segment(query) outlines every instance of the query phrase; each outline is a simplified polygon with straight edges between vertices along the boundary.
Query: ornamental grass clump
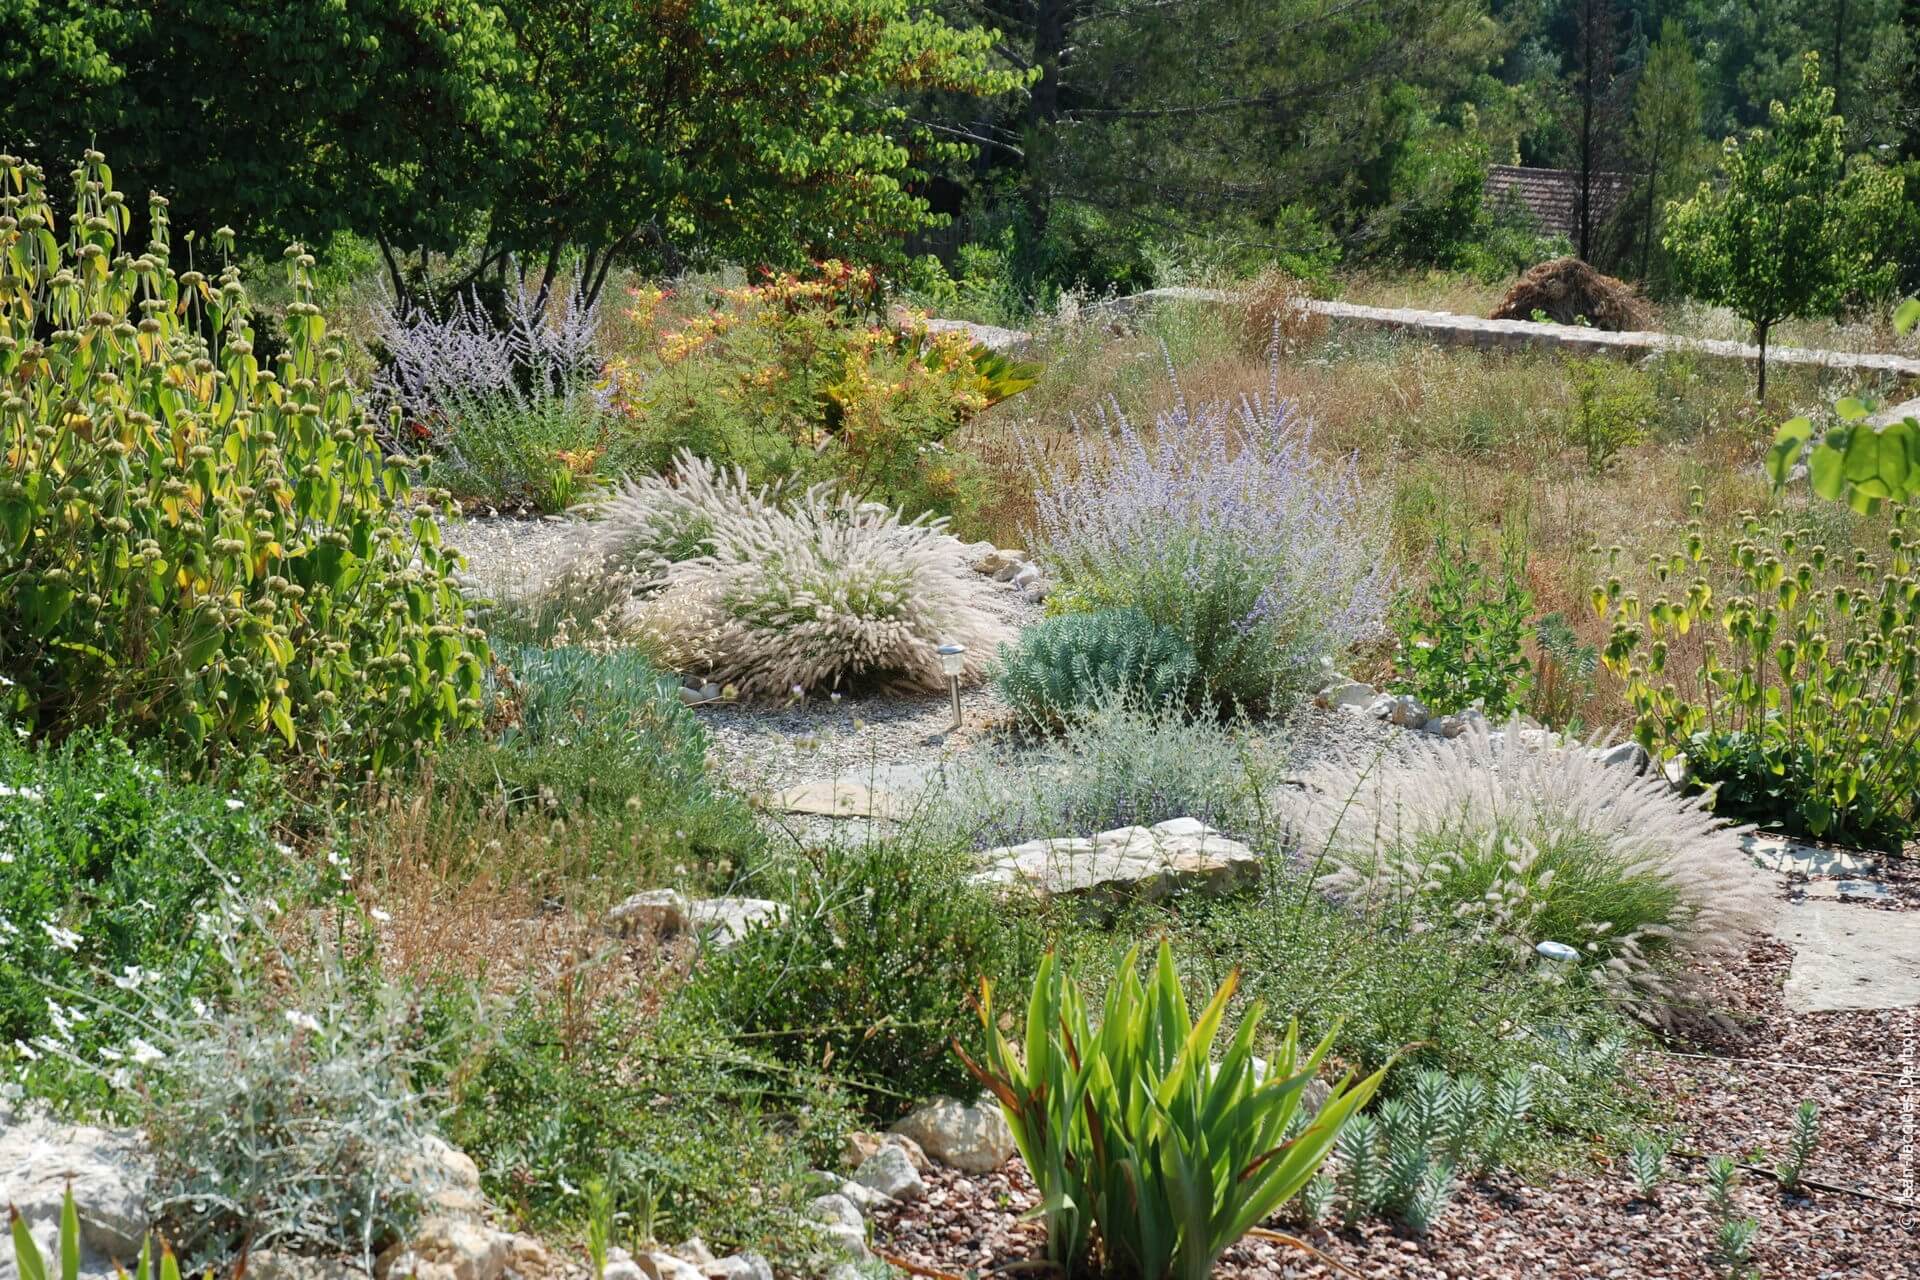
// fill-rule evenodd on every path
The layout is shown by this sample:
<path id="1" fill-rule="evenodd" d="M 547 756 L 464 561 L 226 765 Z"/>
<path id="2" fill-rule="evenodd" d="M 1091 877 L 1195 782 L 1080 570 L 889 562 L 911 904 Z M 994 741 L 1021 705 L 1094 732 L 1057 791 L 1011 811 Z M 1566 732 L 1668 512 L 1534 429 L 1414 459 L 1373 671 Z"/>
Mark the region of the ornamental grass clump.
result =
<path id="1" fill-rule="evenodd" d="M 1249 1233 L 1308 1247 L 1258 1225 L 1307 1185 L 1331 1151 L 1342 1126 L 1373 1096 L 1386 1068 L 1356 1083 L 1350 1075 L 1335 1085 L 1303 1128 L 1294 1121 L 1331 1045 L 1331 1036 L 1303 1056 L 1292 1025 L 1262 1074 L 1252 1054 L 1262 1006 L 1253 1004 L 1217 1060 L 1214 1048 L 1238 981 L 1230 976 L 1196 1018 L 1191 1014 L 1168 946 L 1163 940 L 1149 982 L 1140 981 L 1137 952 L 1124 957 L 1096 1025 L 1079 988 L 1049 951 L 1038 968 L 1019 1047 L 1008 1041 L 995 1017 L 991 984 L 982 984 L 978 1011 L 988 1044 L 984 1063 L 962 1054 L 970 1071 L 996 1096 L 1038 1191 L 1048 1260 L 1069 1277 L 1104 1276 L 1130 1280 L 1204 1280 L 1223 1251 Z"/>
<path id="2" fill-rule="evenodd" d="M 1625 684 L 1640 743 L 1662 759 L 1684 756 L 1693 786 L 1714 788 L 1719 809 L 1798 833 L 1896 848 L 1916 830 L 1916 796 L 1920 791 L 1920 571 L 1912 550 L 1920 520 L 1905 506 L 1893 507 L 1884 554 L 1827 548 L 1812 529 L 1796 528 L 1783 512 L 1746 513 L 1720 558 L 1709 554 L 1702 489 L 1695 487 L 1682 547 L 1650 564 L 1655 598 L 1646 603 L 1615 576 L 1593 589 L 1596 609 L 1614 625 L 1601 659 Z M 1717 636 L 1703 644 L 1686 642 L 1697 622 Z"/>
<path id="3" fill-rule="evenodd" d="M 897 511 L 857 499 L 823 483 L 785 501 L 766 491 L 732 487 L 724 514 L 710 529 L 710 551 L 671 566 L 661 595 L 644 606 L 641 627 L 679 670 L 698 672 L 745 697 L 781 696 L 823 688 L 859 687 L 930 691 L 947 687 L 937 648 L 949 642 L 966 646 L 963 680 L 978 682 L 999 645 L 1012 639 L 1012 630 L 976 603 L 982 581 L 970 570 L 941 520 L 903 520 Z"/>
<path id="4" fill-rule="evenodd" d="M 0 673 L 12 712 L 50 733 L 111 718 L 122 732 L 168 737 L 207 757 L 263 749 L 342 764 L 384 766 L 478 719 L 487 649 L 450 577 L 454 559 L 439 544 L 436 495 L 413 490 L 408 457 L 381 457 L 373 427 L 355 404 L 343 354 L 313 302 L 312 256 L 290 248 L 286 352 L 269 371 L 256 358 L 247 294 L 233 265 L 215 277 L 172 267 L 166 200 L 149 201 L 150 244 L 136 255 L 121 244 L 134 220 L 101 154 L 90 150 L 76 172 L 75 204 L 62 235 L 39 168 L 9 155 L 0 164 L 0 612 Z"/>
<path id="5" fill-rule="evenodd" d="M 1713 813 L 1705 798 L 1675 795 L 1660 776 L 1606 763 L 1585 747 L 1549 748 L 1519 744 L 1517 724 L 1497 740 L 1478 730 L 1394 760 L 1342 760 L 1323 765 L 1311 776 L 1299 817 L 1302 850 L 1324 891 L 1343 903 L 1415 929 L 1458 928 L 1507 952 L 1516 964 L 1533 964 L 1536 944 L 1550 940 L 1577 948 L 1582 972 L 1640 1016 L 1663 1023 L 1687 1003 L 1689 963 L 1729 952 L 1755 931 L 1766 914 L 1766 892 L 1753 874 L 1741 838 L 1750 828 L 1733 827 Z"/>
<path id="6" fill-rule="evenodd" d="M 1313 455 L 1311 426 L 1278 390 L 1277 354 L 1266 392 L 1189 406 L 1175 379 L 1176 407 L 1159 415 L 1151 431 L 1140 431 L 1117 407 L 1100 411 L 1099 430 L 1082 433 L 1076 455 L 1066 464 L 1033 460 L 1037 517 L 1033 548 L 1056 584 L 1059 602 L 1071 610 L 1131 608 L 1178 635 L 1194 654 L 1201 690 L 1216 706 L 1258 709 L 1282 704 L 1308 686 L 1323 659 L 1380 634 L 1390 580 L 1379 551 L 1380 524 L 1363 510 L 1353 457 L 1329 463 Z"/>

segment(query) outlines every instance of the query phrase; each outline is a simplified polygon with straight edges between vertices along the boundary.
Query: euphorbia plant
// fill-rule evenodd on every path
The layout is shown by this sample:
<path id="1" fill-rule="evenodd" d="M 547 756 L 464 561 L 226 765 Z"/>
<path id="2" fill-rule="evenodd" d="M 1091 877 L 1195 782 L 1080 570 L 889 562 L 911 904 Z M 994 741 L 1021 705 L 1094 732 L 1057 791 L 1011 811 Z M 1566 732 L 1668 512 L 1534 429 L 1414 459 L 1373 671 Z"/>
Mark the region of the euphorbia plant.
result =
<path id="1" fill-rule="evenodd" d="M 1596 611 L 1615 620 L 1602 661 L 1625 682 L 1641 745 L 1663 757 L 1685 756 L 1694 786 L 1717 786 L 1721 809 L 1814 836 L 1894 844 L 1914 830 L 1916 790 L 1920 790 L 1920 578 L 1913 555 L 1916 521 L 1912 508 L 1894 506 L 1884 559 L 1856 547 L 1850 556 L 1830 549 L 1776 511 L 1746 515 L 1717 569 L 1702 521 L 1703 493 L 1696 485 L 1682 548 L 1650 565 L 1659 595 L 1648 605 L 1613 577 L 1593 590 Z M 1717 624 L 1726 644 L 1706 642 L 1695 670 L 1680 670 L 1672 646 L 1697 624 Z"/>
<path id="2" fill-rule="evenodd" d="M 1163 941 L 1149 983 L 1140 982 L 1136 952 L 1126 956 L 1096 1027 L 1078 988 L 1050 952 L 1040 964 L 1028 1007 L 1024 1043 L 1018 1050 L 998 1031 L 990 986 L 984 983 L 978 1007 L 988 1043 L 984 1065 L 961 1053 L 969 1068 L 998 1099 L 1041 1197 L 1039 1213 L 1047 1228 L 1047 1258 L 1071 1277 L 1096 1274 L 1136 1280 L 1205 1280 L 1219 1255 L 1301 1190 L 1325 1160 L 1343 1123 L 1369 1100 L 1384 1077 L 1385 1067 L 1358 1083 L 1346 1077 L 1308 1117 L 1303 1093 L 1329 1051 L 1331 1035 L 1301 1059 L 1296 1025 L 1291 1025 L 1269 1069 L 1263 1071 L 1252 1053 L 1261 1007 L 1252 1007 L 1217 1062 L 1212 1053 L 1238 977 L 1228 977 L 1196 1019 L 1190 1015 L 1169 948 Z M 1304 1243 L 1274 1232 L 1261 1233 L 1304 1248 Z"/>

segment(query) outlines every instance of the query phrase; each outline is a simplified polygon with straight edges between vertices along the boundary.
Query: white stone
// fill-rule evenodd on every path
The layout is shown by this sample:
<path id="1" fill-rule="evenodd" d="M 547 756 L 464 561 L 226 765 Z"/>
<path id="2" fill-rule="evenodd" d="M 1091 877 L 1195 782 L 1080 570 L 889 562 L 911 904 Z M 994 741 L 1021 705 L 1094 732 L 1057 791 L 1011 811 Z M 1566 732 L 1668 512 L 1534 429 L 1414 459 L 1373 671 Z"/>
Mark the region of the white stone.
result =
<path id="1" fill-rule="evenodd" d="M 729 1256 L 703 1268 L 704 1273 L 708 1280 L 774 1280 L 774 1273 L 768 1261 L 759 1254 L 748 1253 Z"/>
<path id="2" fill-rule="evenodd" d="M 990 549 L 986 553 L 975 558 L 972 563 L 972 567 L 975 572 L 986 576 L 996 576 L 1011 566 L 1016 569 L 1026 561 L 1025 552 L 1017 549 Z"/>
<path id="3" fill-rule="evenodd" d="M 1601 764 L 1608 766 L 1622 766 L 1631 768 L 1637 771 L 1644 769 L 1649 759 L 1647 752 L 1637 742 L 1627 741 L 1604 748 L 1595 750 L 1594 754 Z"/>
<path id="4" fill-rule="evenodd" d="M 704 1269 L 716 1263 L 717 1259 L 710 1249 L 700 1237 L 694 1235 L 670 1251 L 677 1257 L 697 1267 Z"/>
<path id="5" fill-rule="evenodd" d="M 1344 680 L 1331 684 L 1316 695 L 1315 705 L 1328 709 L 1337 708 L 1364 709 L 1378 696 L 1378 692 L 1372 685 L 1348 680 Z"/>
<path id="6" fill-rule="evenodd" d="M 1042 575 L 1039 565 L 1029 563 L 1020 567 L 1010 580 L 1012 586 L 1023 589 L 1038 581 Z"/>
<path id="7" fill-rule="evenodd" d="M 401 1163 L 398 1180 L 414 1188 L 427 1217 L 446 1216 L 477 1218 L 484 1214 L 486 1206 L 477 1165 L 471 1158 L 439 1137 L 430 1135 L 421 1140 L 419 1150 Z"/>
<path id="8" fill-rule="evenodd" d="M 951 1098 L 937 1098 L 918 1108 L 892 1127 L 895 1133 L 912 1139 L 934 1159 L 961 1172 L 984 1173 L 999 1167 L 1016 1152 L 1013 1135 L 997 1102 L 984 1096 L 970 1105 Z M 1199 823 L 1192 819 L 1178 819 L 1173 821 Z"/>
<path id="9" fill-rule="evenodd" d="M 13 1114 L 0 1132 L 0 1204 L 15 1208 L 57 1272 L 58 1225 L 66 1190 L 71 1184 L 81 1229 L 82 1271 L 91 1274 L 110 1274 L 114 1260 L 132 1263 L 150 1226 L 145 1202 L 152 1170 L 146 1147 L 137 1131 L 60 1123 L 38 1113 Z M 0 1248 L 0 1280 L 17 1280 L 18 1275 L 11 1247 Z"/>
<path id="10" fill-rule="evenodd" d="M 1018 561 L 1010 561 L 991 575 L 998 582 L 1011 582 L 1024 567 L 1023 563 Z"/>
<path id="11" fill-rule="evenodd" d="M 321 1258 L 268 1249 L 250 1253 L 247 1259 L 247 1276 L 254 1280 L 358 1280 L 364 1274 L 338 1258 Z"/>
<path id="12" fill-rule="evenodd" d="M 618 935 L 648 933 L 663 935 L 685 932 L 690 924 L 690 907 L 687 899 L 677 891 L 669 889 L 654 889 L 633 894 L 608 911 L 605 920 L 608 931 Z"/>
<path id="13" fill-rule="evenodd" d="M 883 1148 L 861 1164 L 851 1180 L 890 1199 L 908 1201 L 923 1198 L 928 1190 L 925 1183 L 906 1155 L 899 1147 L 890 1145 Z"/>
<path id="14" fill-rule="evenodd" d="M 778 925 L 786 919 L 787 907 L 773 901 L 740 897 L 720 897 L 693 901 L 689 908 L 690 926 L 710 945 L 723 948 L 738 942 L 754 929 Z"/>
<path id="15" fill-rule="evenodd" d="M 1022 593 L 1022 597 L 1027 603 L 1034 604 L 1044 603 L 1052 591 L 1049 585 L 1044 579 L 1028 585 Z"/>
<path id="16" fill-rule="evenodd" d="M 376 1267 L 376 1274 L 386 1280 L 499 1280 L 505 1273 L 511 1239 L 466 1216 L 429 1217 L 418 1224 L 410 1240 L 383 1255 Z"/>
<path id="17" fill-rule="evenodd" d="M 1154 901 L 1189 889 L 1221 895 L 1257 882 L 1263 869 L 1263 858 L 1245 845 L 1207 827 L 1196 833 L 1184 827 L 1171 832 L 1130 826 L 1105 832 L 1089 838 L 1038 840 L 981 852 L 983 869 L 972 878 L 980 884 L 1025 889 L 1041 896 L 1080 895 L 1106 900 L 1133 897 Z"/>
<path id="18" fill-rule="evenodd" d="M 1409 694 L 1403 694 L 1393 697 L 1387 717 L 1392 724 L 1412 730 L 1421 729 L 1430 717 L 1428 709 L 1416 696 Z"/>
<path id="19" fill-rule="evenodd" d="M 1780 835 L 1757 833 L 1744 837 L 1743 844 L 1758 866 L 1780 873 L 1813 876 L 1856 876 L 1873 873 L 1877 865 L 1875 860 L 1843 850 L 1807 844 Z"/>
<path id="20" fill-rule="evenodd" d="M 655 1251 L 644 1251 L 635 1258 L 639 1271 L 650 1280 L 707 1280 L 703 1272 L 693 1265 L 667 1252 Z"/>
<path id="21" fill-rule="evenodd" d="M 1389 719 L 1394 709 L 1395 699 L 1393 695 L 1385 694 L 1379 694 L 1367 704 L 1364 710 L 1370 717 L 1384 721 Z"/>
<path id="22" fill-rule="evenodd" d="M 871 1255 L 867 1244 L 865 1222 L 857 1207 L 841 1195 L 824 1195 L 816 1198 L 808 1204 L 809 1216 L 821 1224 L 823 1232 L 845 1252 L 857 1259 L 864 1260 Z"/>
<path id="23" fill-rule="evenodd" d="M 623 1248 L 615 1246 L 609 1248 L 607 1260 L 602 1276 L 602 1280 L 646 1280 L 645 1273 L 641 1271 L 633 1255 Z"/>

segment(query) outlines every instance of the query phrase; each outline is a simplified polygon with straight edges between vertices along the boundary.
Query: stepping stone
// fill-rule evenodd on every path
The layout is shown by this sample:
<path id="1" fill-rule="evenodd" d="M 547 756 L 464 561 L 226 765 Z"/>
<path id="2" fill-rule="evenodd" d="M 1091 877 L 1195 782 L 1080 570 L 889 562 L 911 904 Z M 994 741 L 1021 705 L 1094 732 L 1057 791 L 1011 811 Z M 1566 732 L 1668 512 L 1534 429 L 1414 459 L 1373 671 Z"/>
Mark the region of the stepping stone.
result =
<path id="1" fill-rule="evenodd" d="M 863 818 L 899 821 L 910 815 L 940 772 L 935 765 L 892 764 L 853 768 L 833 778 L 812 781 L 784 789 L 773 797 L 773 807 L 782 812 L 836 818 Z"/>
<path id="2" fill-rule="evenodd" d="M 1803 887 L 1808 898 L 1833 899 L 1851 902 L 1892 903 L 1898 900 L 1892 889 L 1883 882 L 1868 880 L 1824 880 L 1809 883 Z"/>
<path id="3" fill-rule="evenodd" d="M 1756 834 L 1745 837 L 1744 844 L 1759 867 L 1785 874 L 1797 873 L 1810 876 L 1856 875 L 1874 872 L 1878 864 L 1873 859 L 1842 850 L 1808 845 L 1778 835 Z"/>
<path id="4" fill-rule="evenodd" d="M 1069 895 L 1108 901 L 1135 898 L 1156 901 L 1185 890 L 1221 895 L 1257 883 L 1265 861 L 1250 848 L 1191 818 L 1176 818 L 1151 828 L 1125 827 L 1084 838 L 1038 840 L 981 852 L 985 867 L 972 878 L 978 883 L 1027 891 L 1043 897 Z"/>
<path id="5" fill-rule="evenodd" d="M 1920 1005 L 1920 918 L 1911 913 L 1873 910 L 1842 901 L 1813 899 L 1787 904 L 1774 924 L 1774 935 L 1794 948 L 1795 954 L 1784 992 L 1788 1006 L 1798 1012 L 1899 1009 Z"/>

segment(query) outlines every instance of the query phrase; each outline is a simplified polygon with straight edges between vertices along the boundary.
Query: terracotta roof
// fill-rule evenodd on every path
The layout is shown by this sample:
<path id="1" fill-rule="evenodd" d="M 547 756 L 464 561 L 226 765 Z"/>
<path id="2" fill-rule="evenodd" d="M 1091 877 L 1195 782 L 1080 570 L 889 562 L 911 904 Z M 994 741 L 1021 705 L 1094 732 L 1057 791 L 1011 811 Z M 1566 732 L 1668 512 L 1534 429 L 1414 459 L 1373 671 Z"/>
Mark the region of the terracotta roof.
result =
<path id="1" fill-rule="evenodd" d="M 1543 231 L 1577 238 L 1580 178 L 1579 171 L 1504 165 L 1490 166 L 1484 192 L 1490 204 L 1513 198 L 1530 213 Z M 1598 170 L 1592 174 L 1591 194 L 1595 226 L 1604 221 L 1627 194 L 1634 180 L 1631 174 Z"/>

